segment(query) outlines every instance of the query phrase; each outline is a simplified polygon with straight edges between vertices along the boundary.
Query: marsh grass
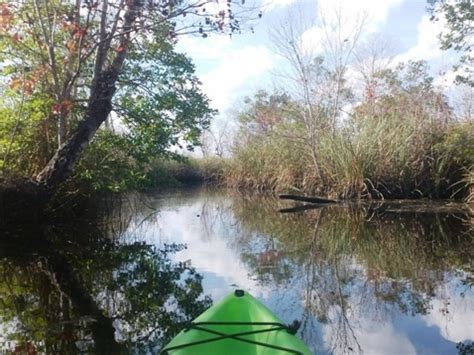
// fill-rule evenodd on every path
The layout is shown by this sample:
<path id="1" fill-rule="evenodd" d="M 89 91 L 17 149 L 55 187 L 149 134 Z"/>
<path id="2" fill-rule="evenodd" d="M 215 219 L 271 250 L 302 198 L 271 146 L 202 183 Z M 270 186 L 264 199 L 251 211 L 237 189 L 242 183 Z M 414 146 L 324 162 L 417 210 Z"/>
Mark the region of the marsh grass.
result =
<path id="1" fill-rule="evenodd" d="M 225 165 L 223 175 L 226 185 L 236 188 L 247 188 L 261 190 L 287 191 L 291 190 L 309 193 L 319 193 L 338 198 L 415 198 L 419 197 L 440 198 L 467 198 L 472 200 L 472 181 L 474 161 L 474 126 L 472 122 L 453 122 L 443 125 L 437 122 L 420 121 L 413 117 L 409 118 L 396 115 L 389 115 L 382 118 L 373 117 L 357 120 L 339 129 L 336 134 L 321 131 L 318 137 L 319 164 L 325 178 L 324 183 L 316 176 L 307 145 L 303 140 L 291 140 L 286 137 L 301 135 L 297 126 L 286 126 L 286 132 L 272 132 L 266 136 L 258 135 L 251 136 L 246 144 L 235 146 L 233 158 Z"/>
<path id="2" fill-rule="evenodd" d="M 461 185 L 460 189 L 465 188 L 467 191 L 467 195 L 465 199 L 467 203 L 474 203 L 474 166 L 470 166 L 465 172 L 462 179 L 459 183 Z"/>

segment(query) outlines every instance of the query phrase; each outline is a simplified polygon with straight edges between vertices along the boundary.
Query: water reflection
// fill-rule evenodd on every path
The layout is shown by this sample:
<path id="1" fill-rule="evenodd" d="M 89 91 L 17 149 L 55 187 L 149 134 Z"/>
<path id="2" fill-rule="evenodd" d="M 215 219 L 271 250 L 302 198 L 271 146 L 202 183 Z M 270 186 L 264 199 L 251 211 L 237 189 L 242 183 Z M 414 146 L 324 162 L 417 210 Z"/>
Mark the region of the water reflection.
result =
<path id="1" fill-rule="evenodd" d="M 180 250 L 183 246 L 173 245 L 157 247 L 143 242 L 129 232 L 126 238 L 124 233 L 135 218 L 132 212 L 119 203 L 120 208 L 113 209 L 108 217 L 86 223 L 44 227 L 33 230 L 5 230 L 0 243 L 0 348 L 2 352 L 37 353 L 76 353 L 80 352 L 123 353 L 155 351 L 179 331 L 181 323 L 193 319 L 210 305 L 210 300 L 202 296 L 201 276 L 187 263 L 173 263 L 168 256 Z"/>
<path id="2" fill-rule="evenodd" d="M 430 354 L 469 353 L 474 336 L 474 267 L 473 263 L 474 241 L 472 214 L 465 206 L 440 204 L 375 203 L 362 205 L 346 204 L 282 214 L 277 211 L 294 207 L 292 203 L 279 201 L 272 197 L 231 194 L 222 191 L 183 190 L 124 199 L 120 204 L 115 200 L 106 200 L 99 219 L 96 208 L 91 208 L 89 219 L 95 222 L 50 227 L 33 231 L 10 231 L 0 240 L 0 335 L 1 350 L 29 346 L 46 352 L 109 351 L 131 353 L 155 351 L 179 329 L 180 322 L 193 318 L 211 303 L 205 294 L 218 299 L 237 286 L 247 289 L 259 298 L 287 323 L 297 319 L 303 323 L 299 334 L 315 353 Z"/>
<path id="3" fill-rule="evenodd" d="M 304 305 L 303 317 L 304 321 L 303 336 L 319 350 L 340 353 L 366 352 L 371 353 L 454 352 L 454 346 L 445 340 L 452 340 L 435 331 L 425 337 L 421 334 L 429 328 L 430 324 L 421 324 L 420 320 L 427 321 L 425 315 L 447 314 L 451 311 L 458 315 L 463 314 L 461 309 L 454 309 L 453 298 L 473 314 L 474 304 L 468 278 L 472 270 L 473 238 L 465 213 L 431 213 L 427 210 L 403 213 L 392 204 L 357 206 L 348 205 L 308 211 L 304 214 L 287 217 L 276 216 L 274 212 L 275 201 L 259 202 L 245 199 L 235 206 L 235 212 L 249 232 L 270 235 L 280 243 L 279 250 L 286 253 L 287 257 L 295 262 L 288 288 L 301 290 L 301 299 Z M 455 340 L 459 341 L 472 339 L 474 326 L 471 319 L 456 319 L 457 327 L 465 331 L 455 330 Z M 259 210 L 261 215 L 256 218 L 255 210 Z M 443 308 L 435 309 L 436 304 L 441 304 Z M 322 339 L 318 339 L 315 334 L 321 334 Z"/>
<path id="4" fill-rule="evenodd" d="M 433 205 L 406 205 L 402 203 L 367 204 L 363 206 L 347 205 L 308 210 L 298 214 L 281 214 L 276 211 L 292 206 L 270 197 L 245 196 L 206 192 L 180 196 L 173 195 L 162 204 L 157 224 L 150 223 L 145 229 L 158 231 L 159 237 L 153 236 L 149 240 L 186 243 L 189 248 L 177 254 L 177 260 L 190 260 L 204 276 L 203 283 L 205 291 L 217 300 L 236 284 L 250 290 L 288 322 L 298 317 L 303 324 L 300 334 L 316 353 L 457 353 L 456 343 L 473 341 L 474 297 L 472 287 L 474 238 L 468 211 L 461 206 Z"/>

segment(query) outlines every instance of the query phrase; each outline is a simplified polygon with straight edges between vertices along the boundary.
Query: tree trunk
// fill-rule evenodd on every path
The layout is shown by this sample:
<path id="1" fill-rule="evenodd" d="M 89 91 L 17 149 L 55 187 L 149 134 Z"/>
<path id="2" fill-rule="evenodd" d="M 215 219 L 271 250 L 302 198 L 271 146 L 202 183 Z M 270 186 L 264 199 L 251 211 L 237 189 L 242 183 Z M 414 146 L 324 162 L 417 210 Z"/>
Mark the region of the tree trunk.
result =
<path id="1" fill-rule="evenodd" d="M 103 72 L 92 91 L 88 107 L 84 118 L 69 139 L 57 150 L 55 154 L 43 170 L 37 175 L 36 180 L 37 183 L 49 189 L 54 188 L 62 182 L 69 178 L 76 163 L 98 129 L 102 123 L 106 120 L 112 109 L 112 97 L 116 90 L 115 83 L 118 77 L 118 71 L 112 68 Z"/>
<path id="2" fill-rule="evenodd" d="M 57 124 L 58 130 L 57 140 L 58 142 L 58 148 L 59 148 L 64 144 L 66 136 L 66 118 L 64 114 L 62 112 L 58 118 L 58 126 Z"/>
<path id="3" fill-rule="evenodd" d="M 36 177 L 36 182 L 42 187 L 50 190 L 54 189 L 71 175 L 74 167 L 77 162 L 100 126 L 108 117 L 112 109 L 112 98 L 116 90 L 116 82 L 120 73 L 125 60 L 132 30 L 139 11 L 143 4 L 141 0 L 127 1 L 127 9 L 123 17 L 123 26 L 121 27 L 118 44 L 121 49 L 117 53 L 109 66 L 104 69 L 113 36 L 116 32 L 116 25 L 109 34 L 106 29 L 107 7 L 108 1 L 103 2 L 101 22 L 101 32 L 95 65 L 90 97 L 85 117 L 80 123 L 75 131 L 58 149 L 55 154 L 46 166 Z"/>

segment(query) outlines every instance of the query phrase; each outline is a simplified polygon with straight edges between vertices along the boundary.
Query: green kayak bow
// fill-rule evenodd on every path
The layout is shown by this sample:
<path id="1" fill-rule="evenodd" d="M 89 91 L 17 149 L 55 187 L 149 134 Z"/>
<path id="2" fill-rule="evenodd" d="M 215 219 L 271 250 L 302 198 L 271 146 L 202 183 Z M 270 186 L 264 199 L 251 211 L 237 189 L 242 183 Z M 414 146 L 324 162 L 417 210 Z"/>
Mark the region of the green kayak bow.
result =
<path id="1" fill-rule="evenodd" d="M 166 346 L 162 349 L 161 354 L 166 355 L 186 355 L 195 354 L 212 355 L 216 354 L 223 355 L 257 355 L 312 354 L 305 344 L 294 335 L 297 331 L 293 327 L 285 325 L 266 307 L 249 294 L 241 290 L 237 290 L 211 307 L 189 324 Z"/>

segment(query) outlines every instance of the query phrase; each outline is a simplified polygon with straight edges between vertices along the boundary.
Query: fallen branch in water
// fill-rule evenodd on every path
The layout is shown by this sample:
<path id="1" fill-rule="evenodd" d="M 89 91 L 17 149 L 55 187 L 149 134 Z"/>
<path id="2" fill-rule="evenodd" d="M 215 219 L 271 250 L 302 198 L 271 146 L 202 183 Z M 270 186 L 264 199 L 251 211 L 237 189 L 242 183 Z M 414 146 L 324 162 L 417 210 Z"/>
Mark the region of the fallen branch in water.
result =
<path id="1" fill-rule="evenodd" d="M 298 195 L 283 194 L 278 196 L 281 199 L 285 199 L 299 201 L 307 202 L 311 203 L 324 204 L 335 203 L 338 201 L 316 197 L 302 196 Z"/>
<path id="2" fill-rule="evenodd" d="M 305 205 L 293 207 L 291 208 L 286 208 L 278 210 L 281 213 L 294 213 L 301 212 L 309 210 L 317 209 L 326 207 L 327 204 L 305 204 Z"/>

